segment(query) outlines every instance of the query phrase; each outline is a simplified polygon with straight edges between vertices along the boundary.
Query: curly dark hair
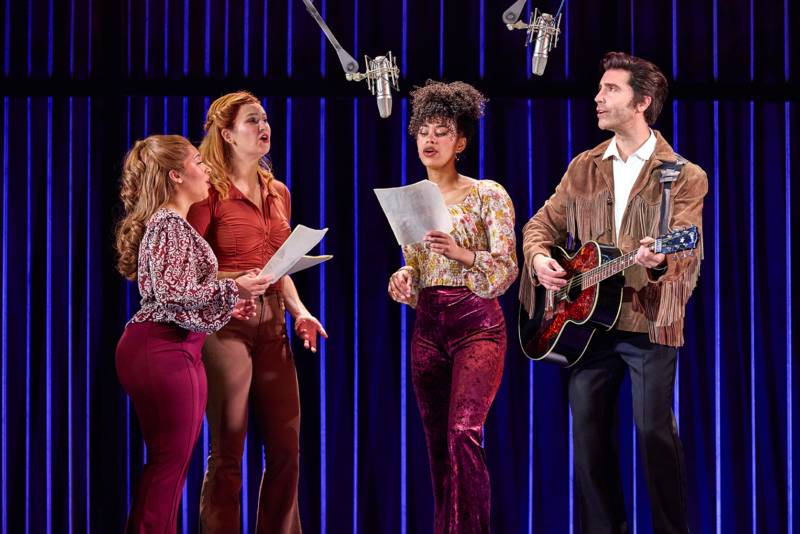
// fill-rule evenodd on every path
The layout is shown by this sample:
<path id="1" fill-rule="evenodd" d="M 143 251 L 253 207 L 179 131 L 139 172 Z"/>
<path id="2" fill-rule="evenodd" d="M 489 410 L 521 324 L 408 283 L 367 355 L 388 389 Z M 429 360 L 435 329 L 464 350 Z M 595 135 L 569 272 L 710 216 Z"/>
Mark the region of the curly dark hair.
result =
<path id="1" fill-rule="evenodd" d="M 469 142 L 474 132 L 478 121 L 484 114 L 485 103 L 489 101 L 482 93 L 467 83 L 457 81 L 450 83 L 440 82 L 428 79 L 424 87 L 416 86 L 410 93 L 412 100 L 412 115 L 408 128 L 408 132 L 412 137 L 416 137 L 421 127 L 425 124 L 435 119 L 449 125 L 451 135 L 461 134 Z"/>

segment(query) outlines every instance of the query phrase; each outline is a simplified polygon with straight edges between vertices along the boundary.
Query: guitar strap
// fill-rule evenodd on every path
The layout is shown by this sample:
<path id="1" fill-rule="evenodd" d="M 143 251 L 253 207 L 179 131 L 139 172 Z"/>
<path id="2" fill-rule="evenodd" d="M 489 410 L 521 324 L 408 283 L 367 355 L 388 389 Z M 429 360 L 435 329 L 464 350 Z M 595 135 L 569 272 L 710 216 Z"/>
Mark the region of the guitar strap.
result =
<path id="1" fill-rule="evenodd" d="M 672 184 L 677 180 L 682 168 L 689 161 L 676 153 L 675 154 L 677 161 L 671 162 L 662 160 L 662 164 L 660 168 L 660 181 L 663 185 L 662 191 L 661 208 L 659 227 L 659 234 L 662 235 L 669 233 L 669 206 Z"/>

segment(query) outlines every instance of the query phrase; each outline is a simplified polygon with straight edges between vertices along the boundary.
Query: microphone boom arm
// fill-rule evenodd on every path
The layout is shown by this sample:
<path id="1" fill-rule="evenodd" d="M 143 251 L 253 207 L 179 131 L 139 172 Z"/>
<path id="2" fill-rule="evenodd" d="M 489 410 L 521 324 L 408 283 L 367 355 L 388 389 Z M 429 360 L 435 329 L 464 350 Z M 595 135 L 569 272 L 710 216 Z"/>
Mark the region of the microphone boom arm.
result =
<path id="1" fill-rule="evenodd" d="M 517 23 L 524 7 L 528 0 L 517 0 L 511 7 L 504 12 L 503 16 L 503 20 L 510 29 L 512 29 L 517 26 Z"/>
<path id="2" fill-rule="evenodd" d="M 400 72 L 396 60 L 390 51 L 384 56 L 377 56 L 374 60 L 365 55 L 366 73 L 359 73 L 359 66 L 355 59 L 344 50 L 313 5 L 311 0 L 302 0 L 307 10 L 325 34 L 327 38 L 336 51 L 348 81 L 357 81 L 366 80 L 369 89 L 373 95 L 377 95 L 381 117 L 386 118 L 391 112 L 391 98 L 390 89 L 399 90 L 398 79 Z"/>
<path id="3" fill-rule="evenodd" d="M 305 5 L 306 9 L 318 24 L 335 50 L 346 75 L 358 74 L 359 66 L 356 60 L 348 53 L 343 49 L 310 0 L 302 0 Z"/>

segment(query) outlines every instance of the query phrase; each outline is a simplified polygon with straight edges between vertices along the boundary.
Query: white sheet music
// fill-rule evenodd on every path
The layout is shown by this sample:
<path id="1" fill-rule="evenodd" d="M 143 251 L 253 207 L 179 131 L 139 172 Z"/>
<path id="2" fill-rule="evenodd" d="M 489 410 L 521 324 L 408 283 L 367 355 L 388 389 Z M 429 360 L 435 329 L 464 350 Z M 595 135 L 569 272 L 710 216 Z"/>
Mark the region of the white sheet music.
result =
<path id="1" fill-rule="evenodd" d="M 422 242 L 425 235 L 428 231 L 438 230 L 449 234 L 453 229 L 451 219 L 443 198 L 437 185 L 432 182 L 425 180 L 409 186 L 374 190 L 399 244 L 404 245 Z"/>
<path id="2" fill-rule="evenodd" d="M 294 269 L 304 258 L 305 254 L 313 248 L 322 240 L 328 229 L 314 230 L 299 224 L 289 237 L 278 250 L 261 271 L 260 275 L 274 275 L 276 280 L 283 276 L 317 264 L 330 258 L 333 256 L 321 256 L 322 260 L 312 264 L 306 259 L 300 268 Z"/>
<path id="3" fill-rule="evenodd" d="M 305 255 L 296 264 L 285 273 L 286 275 L 290 275 L 294 273 L 317 265 L 327 261 L 333 257 L 332 255 L 310 256 Z"/>

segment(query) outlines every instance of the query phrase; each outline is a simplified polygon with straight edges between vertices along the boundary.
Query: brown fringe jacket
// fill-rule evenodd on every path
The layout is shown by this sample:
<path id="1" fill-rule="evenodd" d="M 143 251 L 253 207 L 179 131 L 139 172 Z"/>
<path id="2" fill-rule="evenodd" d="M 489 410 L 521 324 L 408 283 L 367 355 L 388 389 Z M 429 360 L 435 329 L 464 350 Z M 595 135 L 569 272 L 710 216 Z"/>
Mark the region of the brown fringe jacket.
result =
<path id="1" fill-rule="evenodd" d="M 613 164 L 612 158 L 602 159 L 610 140 L 574 158 L 553 195 L 523 228 L 523 249 L 525 264 L 521 277 L 520 300 L 531 315 L 534 307 L 534 286 L 540 283 L 532 276 L 530 267 L 536 254 L 550 255 L 549 248 L 555 244 L 564 245 L 570 233 L 585 244 L 589 241 L 612 245 L 615 236 Z M 683 329 L 685 306 L 696 284 L 703 255 L 702 236 L 694 257 L 679 258 L 676 262 L 669 256 L 666 271 L 656 280 L 648 269 L 635 265 L 625 270 L 627 283 L 623 291 L 623 302 L 617 326 L 620 331 L 649 332 L 651 342 L 678 347 L 684 344 Z M 656 141 L 654 153 L 644 166 L 631 191 L 627 207 L 622 220 L 618 247 L 625 253 L 637 248 L 640 240 L 647 236 L 657 238 L 662 188 L 659 169 L 662 161 L 676 162 L 675 152 L 659 132 L 654 130 Z M 670 202 L 670 229 L 695 224 L 702 235 L 702 208 L 708 185 L 706 173 L 696 164 L 687 163 L 672 187 Z"/>

